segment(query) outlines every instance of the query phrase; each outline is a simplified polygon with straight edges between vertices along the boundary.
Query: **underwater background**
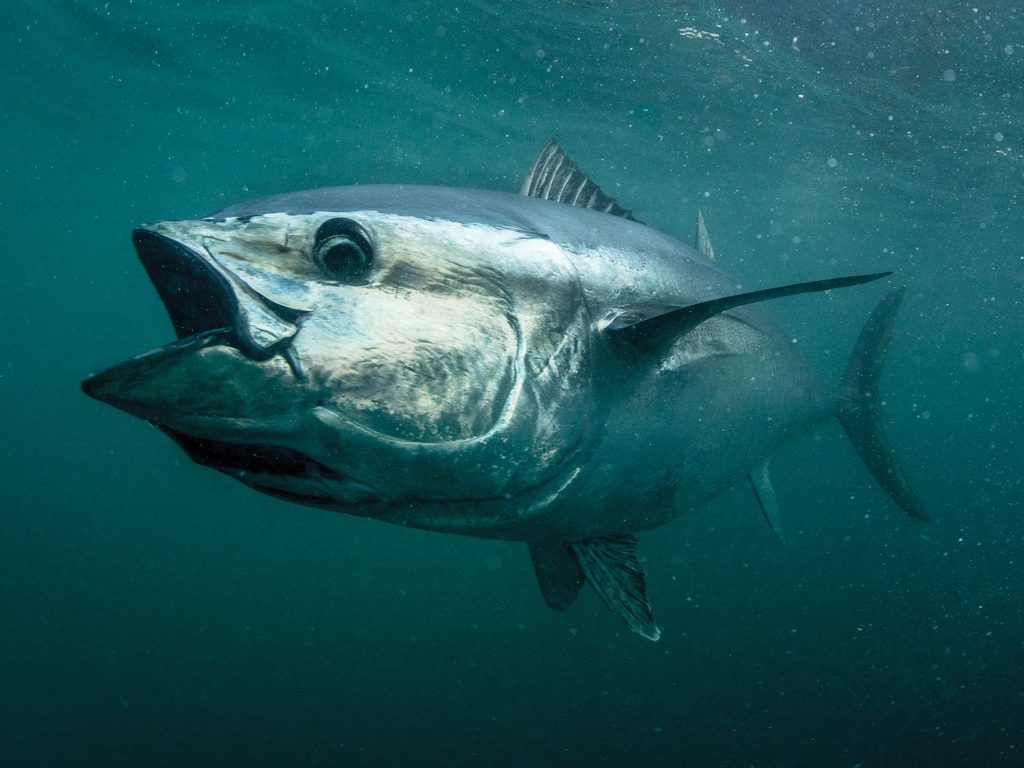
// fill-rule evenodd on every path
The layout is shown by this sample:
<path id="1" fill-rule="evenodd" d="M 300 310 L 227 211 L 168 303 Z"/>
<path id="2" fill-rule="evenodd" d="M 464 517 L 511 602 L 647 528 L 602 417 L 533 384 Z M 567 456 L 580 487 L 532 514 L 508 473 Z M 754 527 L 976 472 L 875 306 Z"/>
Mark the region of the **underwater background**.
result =
<path id="1" fill-rule="evenodd" d="M 1024 205 L 1024 6 L 1009 0 L 969 2 L 546 0 L 389 3 L 5 0 L 0 8 L 0 207 L 3 323 L 0 365 L 0 765 L 40 765 L 1014 765 L 1024 764 L 1024 406 Z M 568 614 L 551 612 L 540 598 L 525 545 L 414 531 L 275 501 L 189 461 L 175 445 L 142 422 L 82 396 L 78 383 L 87 373 L 170 340 L 172 327 L 129 242 L 139 222 L 205 215 L 239 198 L 346 183 L 405 182 L 516 190 L 537 151 L 553 136 L 603 188 L 650 225 L 689 241 L 702 208 L 721 264 L 752 287 L 891 268 L 909 288 L 883 378 L 887 431 L 933 522 L 908 520 L 873 482 L 837 426 L 829 425 L 783 448 L 772 465 L 790 541 L 776 543 L 747 488 L 739 485 L 701 512 L 640 536 L 653 605 L 664 635 L 658 644 L 631 635 L 588 589 Z M 886 287 L 873 285 L 771 305 L 824 379 L 836 382 L 861 324 Z"/>

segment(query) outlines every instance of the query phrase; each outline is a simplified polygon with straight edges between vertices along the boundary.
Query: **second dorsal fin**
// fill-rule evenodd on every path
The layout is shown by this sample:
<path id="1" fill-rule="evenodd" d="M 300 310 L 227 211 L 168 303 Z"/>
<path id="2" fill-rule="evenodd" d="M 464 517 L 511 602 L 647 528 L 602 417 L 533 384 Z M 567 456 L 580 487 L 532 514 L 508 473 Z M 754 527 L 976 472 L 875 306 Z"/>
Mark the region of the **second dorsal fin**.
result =
<path id="1" fill-rule="evenodd" d="M 694 248 L 702 255 L 711 261 L 716 261 L 715 255 L 706 226 L 702 212 L 698 211 Z"/>
<path id="2" fill-rule="evenodd" d="M 530 169 L 520 191 L 521 195 L 569 204 L 577 207 L 593 209 L 632 220 L 637 221 L 630 211 L 622 207 L 612 198 L 606 194 L 569 158 L 553 138 L 542 149 Z"/>

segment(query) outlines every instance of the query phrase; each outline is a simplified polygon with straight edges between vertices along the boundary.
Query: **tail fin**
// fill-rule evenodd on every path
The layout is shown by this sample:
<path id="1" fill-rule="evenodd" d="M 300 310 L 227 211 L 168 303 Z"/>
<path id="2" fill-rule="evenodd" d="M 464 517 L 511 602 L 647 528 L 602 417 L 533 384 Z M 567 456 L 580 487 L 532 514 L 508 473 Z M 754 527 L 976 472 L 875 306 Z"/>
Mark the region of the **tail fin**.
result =
<path id="1" fill-rule="evenodd" d="M 897 504 L 913 518 L 927 520 L 928 516 L 906 479 L 887 440 L 882 427 L 882 417 L 877 388 L 882 366 L 893 328 L 896 315 L 903 299 L 905 288 L 899 288 L 882 299 L 871 313 L 858 338 L 845 370 L 839 393 L 838 419 L 862 459 L 875 479 Z"/>

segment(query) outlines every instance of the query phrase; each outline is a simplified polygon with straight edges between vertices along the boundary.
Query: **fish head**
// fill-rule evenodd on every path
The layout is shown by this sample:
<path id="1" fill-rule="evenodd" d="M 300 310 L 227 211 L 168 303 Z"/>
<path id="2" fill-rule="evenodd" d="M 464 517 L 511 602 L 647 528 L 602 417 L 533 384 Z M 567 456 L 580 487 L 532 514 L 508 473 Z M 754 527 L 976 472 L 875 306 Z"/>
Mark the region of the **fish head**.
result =
<path id="1" fill-rule="evenodd" d="M 163 222 L 135 230 L 134 244 L 179 336 L 175 342 L 90 377 L 82 384 L 86 393 L 154 424 L 180 443 L 193 459 L 234 476 L 261 491 L 303 502 L 426 527 L 485 527 L 508 516 L 509 499 L 525 498 L 571 471 L 589 409 L 590 329 L 578 277 L 562 250 L 541 235 L 512 228 L 366 210 L 296 213 L 271 212 L 241 217 Z"/>

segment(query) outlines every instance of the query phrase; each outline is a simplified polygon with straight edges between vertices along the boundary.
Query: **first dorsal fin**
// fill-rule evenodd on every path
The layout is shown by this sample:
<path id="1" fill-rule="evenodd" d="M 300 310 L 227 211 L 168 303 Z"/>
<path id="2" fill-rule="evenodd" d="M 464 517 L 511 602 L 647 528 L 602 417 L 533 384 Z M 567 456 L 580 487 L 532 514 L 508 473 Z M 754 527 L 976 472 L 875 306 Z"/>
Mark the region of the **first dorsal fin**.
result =
<path id="1" fill-rule="evenodd" d="M 521 195 L 569 204 L 577 207 L 593 209 L 632 220 L 637 221 L 630 211 L 622 207 L 612 198 L 606 194 L 569 158 L 553 138 L 542 149 L 530 169 L 520 191 Z"/>

